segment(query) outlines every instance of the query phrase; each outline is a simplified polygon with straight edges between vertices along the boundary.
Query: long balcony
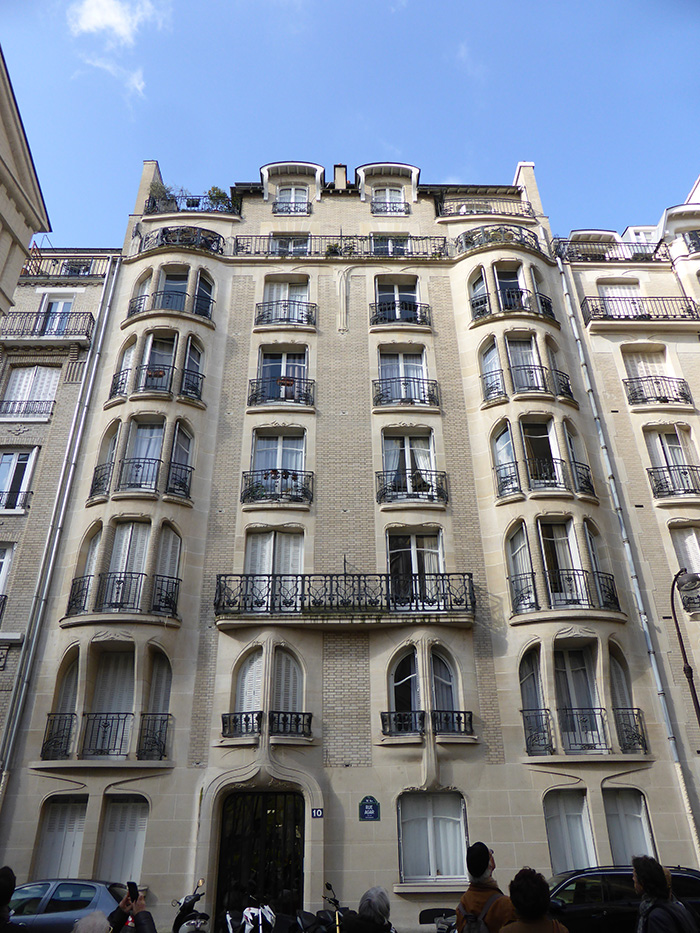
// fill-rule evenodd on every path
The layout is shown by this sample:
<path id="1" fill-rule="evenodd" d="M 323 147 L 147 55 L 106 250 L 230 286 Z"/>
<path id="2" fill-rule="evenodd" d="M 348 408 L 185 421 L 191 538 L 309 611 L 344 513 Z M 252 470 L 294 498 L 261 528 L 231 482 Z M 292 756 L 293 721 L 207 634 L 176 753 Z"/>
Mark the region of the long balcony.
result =
<path id="1" fill-rule="evenodd" d="M 86 312 L 67 312 L 47 313 L 25 312 L 9 312 L 0 323 L 0 340 L 6 345 L 20 344 L 39 339 L 41 343 L 77 343 L 82 346 L 89 346 L 95 325 L 93 314 Z"/>
<path id="2" fill-rule="evenodd" d="M 51 415 L 55 404 L 54 400 L 38 399 L 4 399 L 0 401 L 0 416 L 15 418 L 46 418 Z"/>
<path id="3" fill-rule="evenodd" d="M 137 748 L 137 759 L 154 761 L 168 759 L 168 733 L 172 717 L 167 713 L 142 713 Z"/>
<path id="4" fill-rule="evenodd" d="M 84 727 L 82 748 L 80 758 L 107 757 L 126 757 L 129 751 L 134 714 L 125 712 L 83 713 Z"/>
<path id="5" fill-rule="evenodd" d="M 244 503 L 281 502 L 294 503 L 310 503 L 313 499 L 313 484 L 314 472 L 279 468 L 277 469 L 262 470 L 243 472 L 240 501 Z"/>
<path id="6" fill-rule="evenodd" d="M 348 613 L 449 612 L 467 615 L 474 613 L 475 599 L 471 573 L 437 574 L 342 574 L 217 574 L 215 610 L 218 615 L 269 613 L 295 614 L 319 612 Z"/>
<path id="7" fill-rule="evenodd" d="M 623 380 L 627 396 L 628 402 L 633 405 L 678 403 L 683 404 L 694 404 L 688 383 L 685 379 L 659 375 L 650 375 Z"/>
<path id="8" fill-rule="evenodd" d="M 139 252 L 144 252 L 162 247 L 167 247 L 181 249 L 197 249 L 220 255 L 224 252 L 224 238 L 213 231 L 191 226 L 178 226 L 176 227 L 163 227 L 144 236 L 141 242 Z"/>
<path id="9" fill-rule="evenodd" d="M 75 280 L 83 280 L 90 277 L 105 277 L 112 257 L 108 255 L 86 254 L 64 255 L 56 255 L 57 251 L 51 250 L 45 251 L 32 249 L 20 273 L 21 277 L 29 277 L 54 280 L 58 283 L 65 283 Z"/>
<path id="10" fill-rule="evenodd" d="M 551 299 L 547 296 L 538 292 L 534 293 L 525 288 L 500 288 L 497 295 L 483 294 L 470 298 L 472 320 L 477 321 L 496 315 L 525 313 L 542 317 L 556 322 Z"/>
<path id="11" fill-rule="evenodd" d="M 657 244 L 624 242 L 607 240 L 589 241 L 561 239 L 554 239 L 553 248 L 556 255 L 569 262 L 593 262 L 597 263 L 610 262 L 666 262 L 671 260 L 667 245 L 661 241 Z"/>
<path id="12" fill-rule="evenodd" d="M 687 495 L 700 495 L 700 466 L 687 464 L 662 467 L 646 468 L 651 486 L 653 498 L 663 498 Z"/>
<path id="13" fill-rule="evenodd" d="M 610 754 L 613 750 L 607 728 L 607 710 L 600 708 L 573 708 L 565 707 L 557 709 L 557 722 L 564 754 Z M 613 708 L 612 713 L 619 750 L 622 754 L 649 754 L 649 749 L 642 711 L 638 709 Z M 535 709 L 522 709 L 526 751 L 528 755 L 554 755 L 556 751 L 552 718 L 549 708 Z"/>
<path id="14" fill-rule="evenodd" d="M 538 365 L 516 365 L 510 367 L 511 378 L 514 392 L 543 392 L 565 398 L 573 399 L 573 393 L 569 376 L 564 372 Z"/>
<path id="15" fill-rule="evenodd" d="M 281 300 L 269 301 L 256 304 L 255 315 L 255 325 L 312 326 L 316 325 L 317 304 L 313 303 L 291 299 L 283 299 Z"/>
<path id="16" fill-rule="evenodd" d="M 700 320 L 700 308 L 691 298 L 669 297 L 639 297 L 585 297 L 580 304 L 585 324 L 595 321 L 677 321 Z"/>
<path id="17" fill-rule="evenodd" d="M 285 403 L 314 406 L 315 381 L 295 376 L 282 376 L 253 379 L 249 381 L 248 406 Z"/>
<path id="18" fill-rule="evenodd" d="M 445 472 L 428 470 L 416 470 L 411 473 L 400 473 L 396 471 L 383 471 L 375 473 L 376 481 L 376 499 L 379 504 L 404 501 L 440 503 L 444 505 L 448 502 L 447 478 Z"/>
<path id="19" fill-rule="evenodd" d="M 431 326 L 431 309 L 430 305 L 406 299 L 407 300 L 385 301 L 370 304 L 370 325 L 412 325 Z"/>
<path id="20" fill-rule="evenodd" d="M 448 198 L 443 200 L 439 208 L 439 216 L 464 216 L 485 214 L 490 215 L 508 215 L 534 218 L 535 214 L 530 201 L 490 197 L 479 198 L 475 197 L 465 197 L 463 198 Z"/>
<path id="21" fill-rule="evenodd" d="M 144 214 L 148 215 L 186 211 L 191 212 L 204 212 L 240 215 L 241 209 L 240 199 L 232 198 L 225 194 L 219 196 L 182 194 L 159 198 L 149 197 L 146 201 L 144 207 Z"/>
<path id="22" fill-rule="evenodd" d="M 438 407 L 440 403 L 438 385 L 437 381 L 413 377 L 394 377 L 372 380 L 373 396 L 373 405 L 377 407 L 385 405 L 422 405 Z"/>
<path id="23" fill-rule="evenodd" d="M 204 294 L 192 296 L 185 291 L 162 289 L 154 292 L 150 295 L 139 295 L 130 299 L 127 310 L 127 318 L 146 311 L 174 311 L 184 313 L 190 313 L 208 319 L 212 319 L 215 301 L 211 296 Z"/>
<path id="24" fill-rule="evenodd" d="M 546 608 L 553 609 L 568 608 L 599 609 L 620 612 L 620 606 L 613 575 L 598 571 L 589 571 L 578 569 L 545 570 L 542 588 Z M 533 571 L 509 576 L 508 580 L 511 596 L 512 614 L 534 612 L 541 608 L 538 590 L 538 576 Z"/>
<path id="25" fill-rule="evenodd" d="M 68 617 L 93 612 L 149 612 L 173 617 L 177 616 L 177 606 L 181 579 L 157 574 L 150 578 L 145 573 L 123 572 L 112 571 L 96 575 L 89 575 L 73 578 L 66 613 Z"/>
<path id="26" fill-rule="evenodd" d="M 404 260 L 407 256 L 413 259 L 448 259 L 448 244 L 445 237 L 385 235 L 359 236 L 339 234 L 322 236 L 300 235 L 236 236 L 232 250 L 235 256 L 253 256 L 278 259 L 282 258 L 347 259 L 368 259 L 375 258 Z"/>
<path id="27" fill-rule="evenodd" d="M 514 225 L 495 225 L 474 228 L 464 232 L 455 239 L 455 246 L 458 253 L 468 253 L 486 247 L 508 247 L 519 246 L 547 254 L 546 247 L 542 246 L 536 234 L 529 229 Z"/>

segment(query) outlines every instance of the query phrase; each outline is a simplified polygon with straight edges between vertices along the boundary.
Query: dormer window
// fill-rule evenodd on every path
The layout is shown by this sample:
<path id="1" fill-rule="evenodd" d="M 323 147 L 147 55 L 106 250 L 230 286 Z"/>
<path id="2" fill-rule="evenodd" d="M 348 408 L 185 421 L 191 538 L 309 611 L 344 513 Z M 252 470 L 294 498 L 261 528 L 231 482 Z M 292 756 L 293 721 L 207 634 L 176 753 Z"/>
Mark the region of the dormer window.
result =
<path id="1" fill-rule="evenodd" d="M 383 186 L 374 188 L 372 193 L 371 208 L 373 214 L 386 215 L 395 215 L 393 214 L 406 215 L 409 211 L 409 205 L 404 199 L 404 195 L 403 188 L 398 186 Z"/>
<path id="2" fill-rule="evenodd" d="M 305 215 L 310 213 L 310 205 L 307 186 L 297 185 L 278 187 L 276 200 L 273 203 L 273 213 L 280 215 Z"/>

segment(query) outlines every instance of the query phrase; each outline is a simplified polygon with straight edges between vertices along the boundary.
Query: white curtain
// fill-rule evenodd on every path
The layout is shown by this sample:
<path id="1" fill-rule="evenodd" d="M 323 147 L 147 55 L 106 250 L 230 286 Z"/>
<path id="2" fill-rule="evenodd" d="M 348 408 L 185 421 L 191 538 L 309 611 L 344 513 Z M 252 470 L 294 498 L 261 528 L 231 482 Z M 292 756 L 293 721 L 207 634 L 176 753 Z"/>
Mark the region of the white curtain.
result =
<path id="1" fill-rule="evenodd" d="M 432 652 L 433 696 L 435 710 L 455 710 L 454 687 L 454 679 L 452 671 L 449 665 L 439 654 Z"/>
<path id="2" fill-rule="evenodd" d="M 614 864 L 628 866 L 633 856 L 642 855 L 655 856 L 653 841 L 645 802 L 641 793 L 634 789 L 603 789 L 603 797 L 608 831 Z"/>
<path id="3" fill-rule="evenodd" d="M 595 864 L 595 856 L 585 795 L 585 791 L 549 791 L 544 800 L 545 821 L 550 853 L 550 859 L 553 873 L 558 873 L 577 868 L 589 867 Z"/>
<path id="4" fill-rule="evenodd" d="M 539 651 L 534 649 L 527 652 L 521 661 L 519 674 L 520 678 L 521 701 L 524 709 L 533 710 L 542 709 L 543 705 L 541 684 Z"/>
<path id="5" fill-rule="evenodd" d="M 400 812 L 402 867 L 403 880 L 465 878 L 466 863 L 465 831 L 462 801 L 459 794 L 403 794 L 399 800 Z"/>

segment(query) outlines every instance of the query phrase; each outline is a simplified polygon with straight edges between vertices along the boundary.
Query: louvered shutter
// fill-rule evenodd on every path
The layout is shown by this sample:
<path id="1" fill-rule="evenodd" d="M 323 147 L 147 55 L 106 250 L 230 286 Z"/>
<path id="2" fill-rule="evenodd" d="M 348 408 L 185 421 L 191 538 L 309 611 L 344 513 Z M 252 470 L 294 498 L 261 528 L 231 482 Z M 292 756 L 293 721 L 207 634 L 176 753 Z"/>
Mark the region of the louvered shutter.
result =
<path id="1" fill-rule="evenodd" d="M 275 653 L 275 662 L 272 704 L 273 710 L 295 712 L 301 711 L 302 691 L 302 674 L 298 663 L 289 652 L 283 649 L 277 649 Z"/>
<path id="2" fill-rule="evenodd" d="M 264 302 L 273 302 L 286 300 L 288 296 L 288 283 L 277 281 L 270 281 L 265 284 L 264 295 Z"/>
<path id="3" fill-rule="evenodd" d="M 308 283 L 288 283 L 287 286 L 289 300 L 304 302 L 308 301 Z"/>
<path id="4" fill-rule="evenodd" d="M 65 798 L 58 801 L 51 801 L 46 804 L 42 828 L 35 874 L 40 878 L 67 878 L 78 877 L 87 803 L 85 798 Z"/>
<path id="5" fill-rule="evenodd" d="M 125 652 L 103 652 L 100 657 L 92 705 L 93 711 L 97 713 L 124 713 L 131 712 L 133 708 L 133 683 L 134 679 L 133 660 L 133 654 L 130 650 Z"/>
<path id="6" fill-rule="evenodd" d="M 77 695 L 78 667 L 78 661 L 76 658 L 68 667 L 64 673 L 57 699 L 55 712 L 61 714 L 69 714 L 75 711 Z"/>
<path id="7" fill-rule="evenodd" d="M 56 367 L 46 367 L 40 366 L 37 367 L 31 388 L 29 398 L 33 400 L 54 400 L 60 376 L 60 369 Z"/>
<path id="8" fill-rule="evenodd" d="M 169 661 L 161 652 L 154 654 L 153 658 L 148 708 L 149 713 L 168 713 L 171 687 L 172 673 Z"/>
<path id="9" fill-rule="evenodd" d="M 181 538 L 171 527 L 166 525 L 162 530 L 160 545 L 158 564 L 158 574 L 169 577 L 176 578 L 178 575 L 181 545 Z"/>
<path id="10" fill-rule="evenodd" d="M 610 660 L 611 694 L 613 702 L 613 707 L 619 709 L 628 709 L 632 707 L 632 699 L 626 674 L 621 662 L 611 653 Z"/>
<path id="11" fill-rule="evenodd" d="M 663 351 L 647 352 L 626 352 L 623 356 L 627 373 L 630 378 L 639 378 L 647 376 L 660 375 L 665 375 L 665 356 Z"/>
<path id="12" fill-rule="evenodd" d="M 292 533 L 278 532 L 276 536 L 273 573 L 296 575 L 301 573 L 302 563 L 302 555 L 303 535 L 298 533 Z"/>
<path id="13" fill-rule="evenodd" d="M 274 532 L 253 533 L 247 537 L 244 574 L 270 574 L 272 570 L 272 561 Z"/>
<path id="14" fill-rule="evenodd" d="M 263 658 L 261 649 L 257 649 L 246 657 L 238 673 L 236 688 L 236 697 L 235 708 L 237 712 L 251 712 L 260 710 L 261 704 Z"/>
<path id="15" fill-rule="evenodd" d="M 110 572 L 121 573 L 127 572 L 142 573 L 144 568 L 150 530 L 150 526 L 144 523 L 122 523 L 117 526 L 110 564 Z"/>
<path id="16" fill-rule="evenodd" d="M 98 876 L 107 879 L 113 878 L 122 879 L 129 878 L 140 879 L 148 818 L 148 805 L 144 799 L 136 797 L 110 798 L 105 812 L 99 859 Z"/>
<path id="17" fill-rule="evenodd" d="M 679 567 L 692 572 L 700 572 L 700 540 L 698 534 L 698 530 L 694 527 L 685 527 L 687 528 L 672 529 L 671 532 L 672 541 L 678 558 Z"/>
<path id="18" fill-rule="evenodd" d="M 96 567 L 99 544 L 101 539 L 101 530 L 98 530 L 90 540 L 87 551 L 85 562 L 84 574 L 85 576 L 94 575 Z"/>

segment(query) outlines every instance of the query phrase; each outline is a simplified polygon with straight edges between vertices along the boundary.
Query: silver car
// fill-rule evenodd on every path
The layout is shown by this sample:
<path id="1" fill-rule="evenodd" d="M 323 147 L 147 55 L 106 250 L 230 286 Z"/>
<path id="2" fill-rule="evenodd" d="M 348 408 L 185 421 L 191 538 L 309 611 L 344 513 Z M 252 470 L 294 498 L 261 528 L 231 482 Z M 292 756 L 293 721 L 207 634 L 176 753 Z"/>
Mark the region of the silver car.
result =
<path id="1" fill-rule="evenodd" d="M 108 917 L 127 892 L 125 884 L 91 880 L 53 879 L 37 881 L 17 886 L 9 905 L 11 911 L 10 922 L 12 926 L 25 929 L 25 933 L 70 933 L 76 920 L 97 910 L 103 911 Z"/>

